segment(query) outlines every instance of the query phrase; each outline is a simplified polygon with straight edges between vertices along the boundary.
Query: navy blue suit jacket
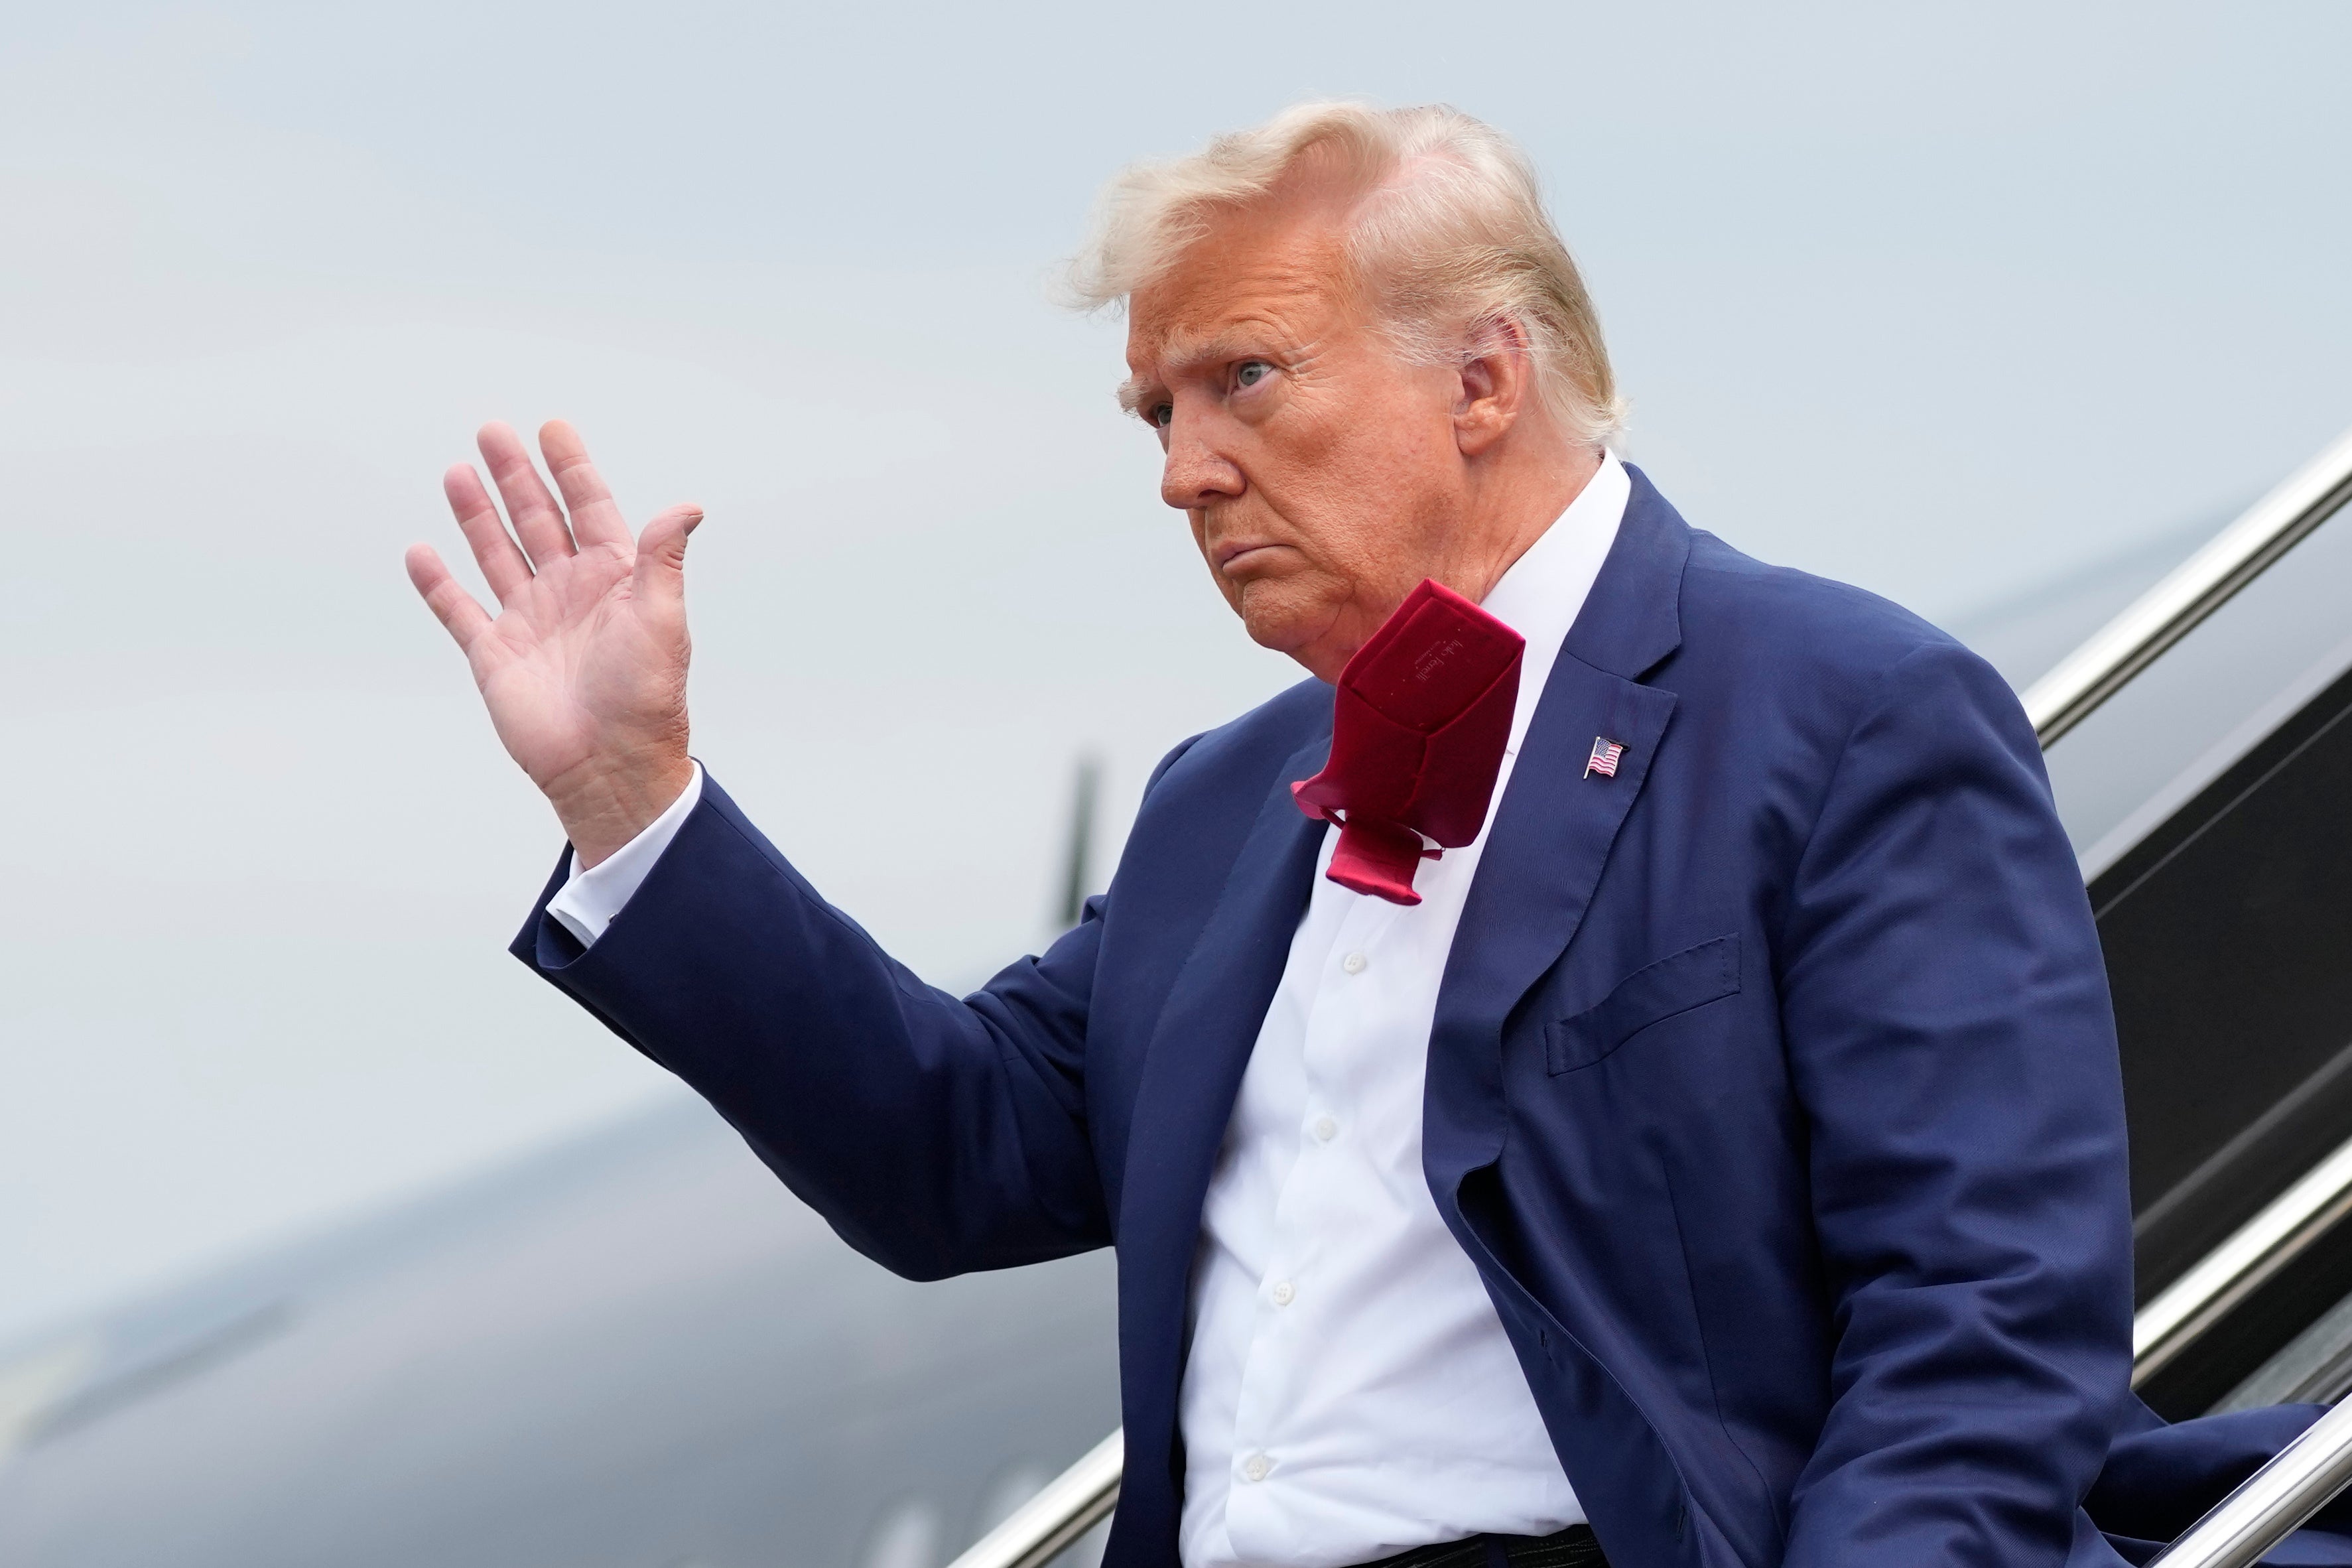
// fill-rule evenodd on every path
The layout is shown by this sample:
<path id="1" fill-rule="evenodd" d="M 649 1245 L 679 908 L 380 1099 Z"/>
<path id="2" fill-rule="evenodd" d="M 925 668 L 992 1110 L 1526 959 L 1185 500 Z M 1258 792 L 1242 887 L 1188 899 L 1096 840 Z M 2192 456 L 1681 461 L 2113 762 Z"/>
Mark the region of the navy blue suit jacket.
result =
<path id="1" fill-rule="evenodd" d="M 2080 1508 L 2129 1411 L 2130 1232 L 2118 1061 L 2099 948 L 2074 857 L 2053 813 L 2034 737 L 2000 677 L 1947 636 L 1864 592 L 1754 562 L 1685 523 L 1638 472 L 1618 538 L 1549 677 L 1465 909 L 1436 1010 L 1425 1079 L 1425 1173 L 1440 1211 L 1486 1283 L 1568 1474 L 1618 1566 L 2115 1563 Z M 628 907 L 587 952 L 537 910 L 516 954 L 710 1099 L 783 1180 L 863 1252 L 924 1279 L 1116 1246 L 1127 1466 L 1109 1568 L 1174 1568 L 1181 1468 L 1177 1415 L 1188 1285 L 1205 1189 L 1244 1065 L 1308 897 L 1320 833 L 1288 794 L 1325 759 L 1332 694 L 1310 680 L 1174 751 L 1153 776 L 1110 889 L 1059 942 L 961 999 L 922 984 L 807 884 L 713 783 Z M 1616 777 L 1582 776 L 1596 735 L 1626 743 Z"/>

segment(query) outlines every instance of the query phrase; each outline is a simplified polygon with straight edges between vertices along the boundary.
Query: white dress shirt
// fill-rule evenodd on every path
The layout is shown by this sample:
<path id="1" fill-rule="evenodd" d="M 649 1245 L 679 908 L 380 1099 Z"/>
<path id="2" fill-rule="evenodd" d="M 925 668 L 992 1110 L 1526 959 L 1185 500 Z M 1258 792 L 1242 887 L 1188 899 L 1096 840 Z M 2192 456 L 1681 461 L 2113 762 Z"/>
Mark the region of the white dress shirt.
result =
<path id="1" fill-rule="evenodd" d="M 1418 867 L 1412 908 L 1355 893 L 1322 877 L 1339 834 L 1328 829 L 1310 900 L 1250 1058 L 1207 1196 L 1192 1280 L 1192 1343 L 1179 1408 L 1187 1461 L 1179 1549 L 1184 1568 L 1335 1568 L 1485 1531 L 1538 1536 L 1585 1519 L 1536 1409 L 1528 1383 L 1475 1267 L 1441 1220 L 1421 1163 L 1426 1047 L 1443 973 L 1486 837 Z M 1522 678 L 1495 799 L 1499 802 L 1552 665 L 1616 534 L 1631 483 L 1612 455 L 1565 512 L 1505 574 L 1482 606 L 1527 637 Z"/>
<path id="2" fill-rule="evenodd" d="M 1207 1194 L 1192 1287 L 1191 1345 L 1179 1406 L 1187 1462 L 1179 1550 L 1184 1568 L 1344 1568 L 1415 1546 L 1489 1532 L 1538 1536 L 1584 1520 L 1481 1278 L 1441 1220 L 1422 1168 L 1423 1093 L 1429 1037 L 1444 966 L 1486 836 L 1417 868 L 1421 904 L 1408 908 L 1349 891 L 1323 877 L 1338 836 L 1328 830 L 1310 900 L 1247 1067 Z M 1521 681 L 1495 800 L 1499 802 L 1556 657 L 1614 539 L 1631 488 L 1624 468 L 1611 455 L 1566 511 L 1504 575 L 1482 605 L 1527 638 Z M 631 896 L 700 796 L 700 767 L 679 801 L 611 858 L 572 877 L 548 908 L 582 942 L 592 944 Z"/>

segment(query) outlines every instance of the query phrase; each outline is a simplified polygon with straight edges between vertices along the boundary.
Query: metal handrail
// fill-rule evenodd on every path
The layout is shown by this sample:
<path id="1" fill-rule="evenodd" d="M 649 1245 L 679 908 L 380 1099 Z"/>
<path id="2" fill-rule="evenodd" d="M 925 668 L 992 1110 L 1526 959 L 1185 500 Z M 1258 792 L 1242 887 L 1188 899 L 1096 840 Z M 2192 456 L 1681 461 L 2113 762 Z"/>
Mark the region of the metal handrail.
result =
<path id="1" fill-rule="evenodd" d="M 2047 749 L 2352 499 L 2352 431 L 2347 432 L 2252 507 L 2033 684 L 2022 703 L 2042 745 Z"/>
<path id="2" fill-rule="evenodd" d="M 950 1568 L 1040 1568 L 1112 1512 L 1118 1498 L 1123 1469 L 1123 1430 L 1114 1432 L 954 1560 Z"/>
<path id="3" fill-rule="evenodd" d="M 2346 432 L 2033 684 L 2022 700 L 2045 750 L 2352 500 L 2352 431 Z M 2133 1384 L 2141 1383 L 2352 1207 L 2352 1143 L 2347 1143 L 2135 1316 Z M 2152 1561 L 2175 1568 L 2247 1568 L 2352 1481 L 2352 1401 L 2332 1410 Z M 1041 1568 L 1114 1510 L 1123 1468 L 1123 1431 L 1114 1433 L 956 1559 L 950 1568 Z"/>
<path id="4" fill-rule="evenodd" d="M 2214 1323 L 2280 1271 L 2352 1211 L 2352 1142 L 2347 1142 L 2324 1159 L 2137 1313 L 2134 1323 L 2133 1384 L 2138 1387 Z"/>
<path id="5" fill-rule="evenodd" d="M 2352 1402 L 2336 1405 L 2150 1561 L 2149 1568 L 2249 1568 L 2352 1482 Z"/>

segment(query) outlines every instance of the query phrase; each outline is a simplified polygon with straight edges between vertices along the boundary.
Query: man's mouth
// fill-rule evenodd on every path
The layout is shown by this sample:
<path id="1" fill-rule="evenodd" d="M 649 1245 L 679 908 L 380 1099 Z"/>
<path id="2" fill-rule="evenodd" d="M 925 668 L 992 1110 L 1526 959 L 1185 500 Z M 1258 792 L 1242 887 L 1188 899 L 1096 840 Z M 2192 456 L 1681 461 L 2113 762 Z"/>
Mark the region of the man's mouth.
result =
<path id="1" fill-rule="evenodd" d="M 1270 542 L 1244 541 L 1220 546 L 1217 551 L 1216 564 L 1221 574 L 1231 574 L 1236 566 L 1276 547 Z"/>

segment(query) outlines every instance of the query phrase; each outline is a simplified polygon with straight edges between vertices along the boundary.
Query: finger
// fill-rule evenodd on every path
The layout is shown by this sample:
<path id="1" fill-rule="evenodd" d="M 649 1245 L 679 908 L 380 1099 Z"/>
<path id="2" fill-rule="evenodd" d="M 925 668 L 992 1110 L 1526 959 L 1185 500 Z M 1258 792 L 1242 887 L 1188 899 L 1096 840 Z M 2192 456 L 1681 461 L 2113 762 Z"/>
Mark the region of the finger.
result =
<path id="1" fill-rule="evenodd" d="M 496 421 L 482 427 L 477 441 L 522 548 L 535 568 L 574 552 L 573 542 L 562 513 L 539 474 L 520 437 L 509 426 Z"/>
<path id="2" fill-rule="evenodd" d="M 410 580 L 445 628 L 470 657 L 475 642 L 492 623 L 489 616 L 456 579 L 431 546 L 419 543 L 409 548 L 404 562 Z"/>
<path id="3" fill-rule="evenodd" d="M 502 605 L 532 578 L 530 564 L 515 543 L 475 469 L 470 465 L 457 464 L 446 472 L 443 489 L 456 519 L 490 588 Z"/>
<path id="4" fill-rule="evenodd" d="M 572 534 L 580 544 L 617 543 L 627 546 L 632 536 L 610 492 L 591 462 L 583 442 L 569 422 L 555 419 L 543 426 L 540 433 L 541 450 L 569 511 Z"/>
<path id="5" fill-rule="evenodd" d="M 669 508 L 650 521 L 637 542 L 632 593 L 657 611 L 682 616 L 684 600 L 683 568 L 688 538 L 703 518 L 702 509 L 690 503 Z"/>

